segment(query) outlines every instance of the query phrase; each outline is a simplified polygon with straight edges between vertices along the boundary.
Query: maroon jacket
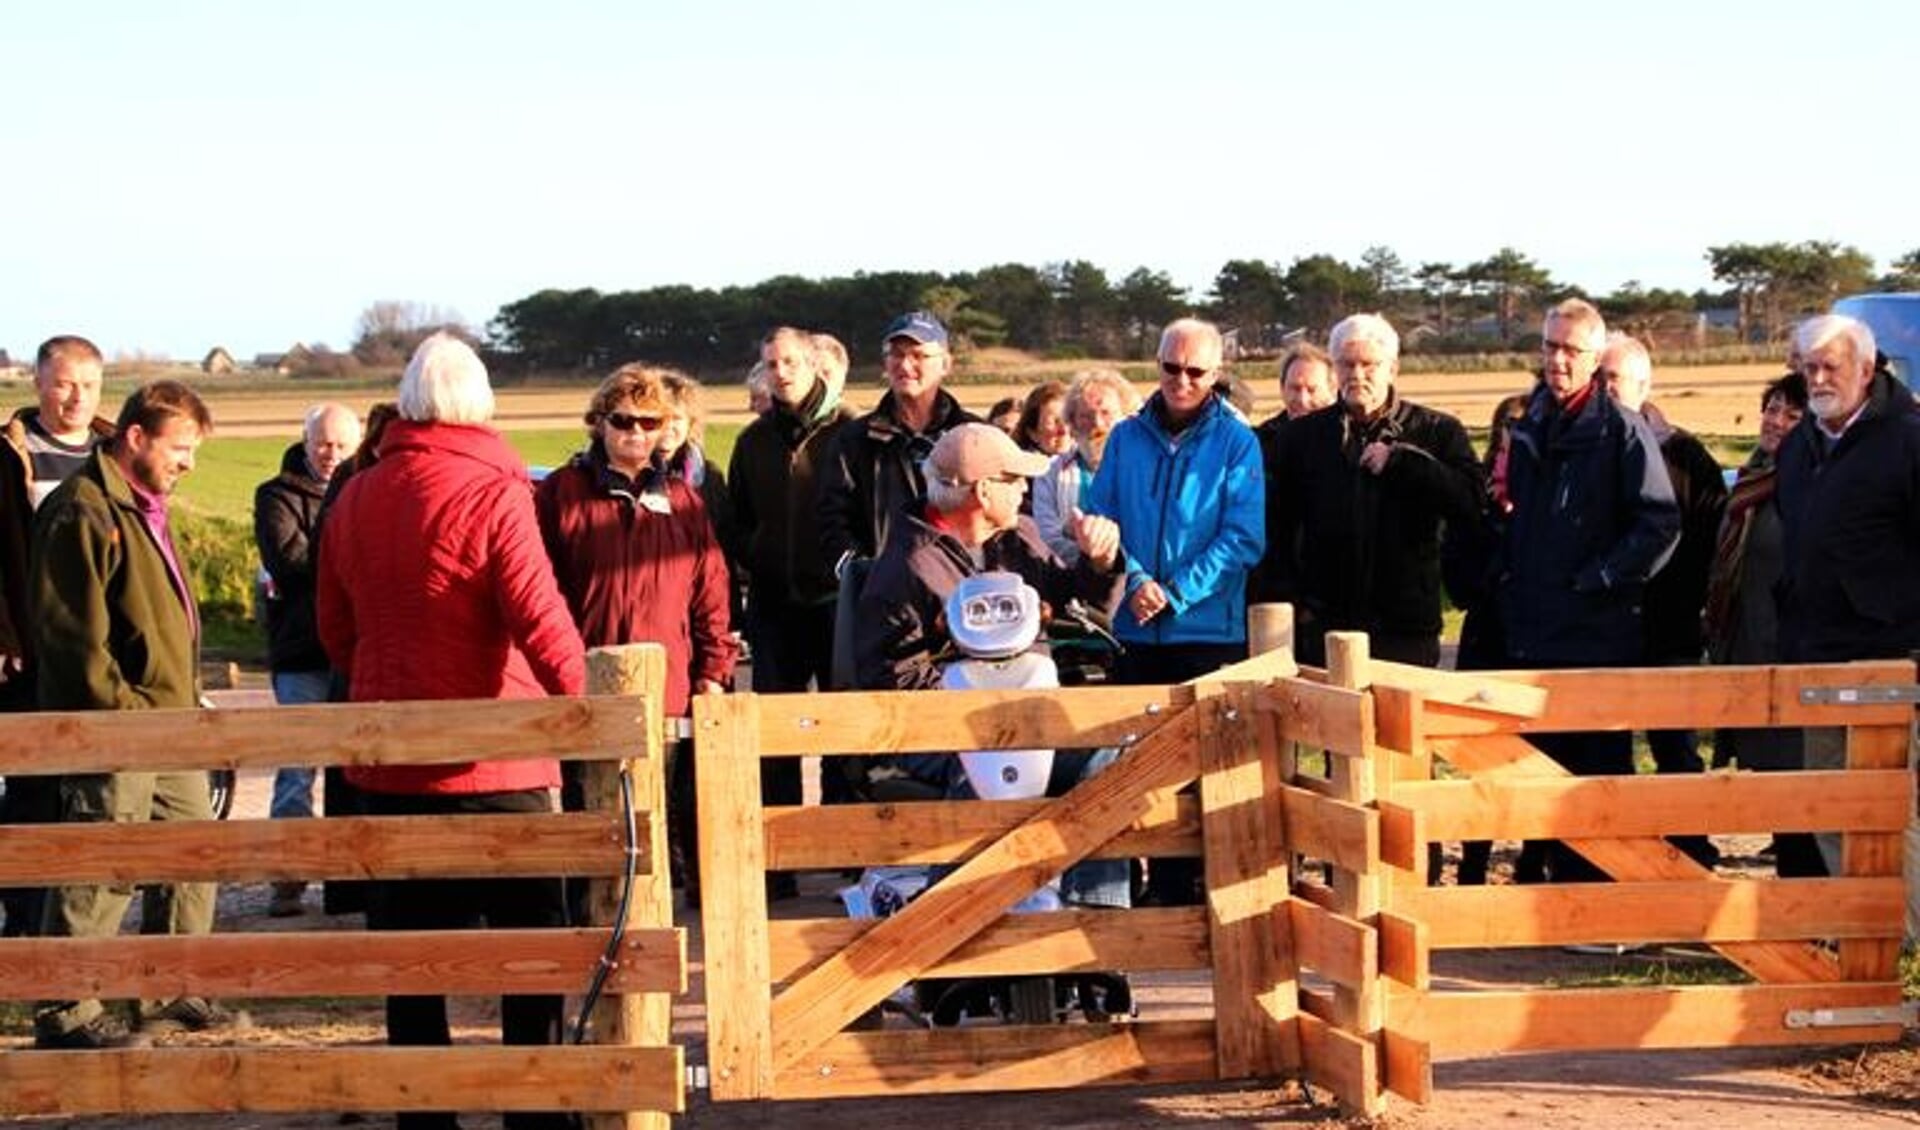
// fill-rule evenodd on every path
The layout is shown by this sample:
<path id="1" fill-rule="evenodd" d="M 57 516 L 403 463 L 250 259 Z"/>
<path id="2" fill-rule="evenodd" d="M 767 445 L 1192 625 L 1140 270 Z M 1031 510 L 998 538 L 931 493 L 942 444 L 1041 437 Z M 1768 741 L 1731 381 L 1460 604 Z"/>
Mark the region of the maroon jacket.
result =
<path id="1" fill-rule="evenodd" d="M 316 607 L 319 635 L 334 667 L 346 676 L 352 701 L 518 698 L 581 694 L 585 683 L 584 649 L 542 551 L 529 480 L 520 458 L 491 427 L 397 421 L 383 434 L 379 461 L 347 482 L 323 525 Z M 540 760 L 449 765 L 350 767 L 347 778 L 367 791 L 406 794 L 480 793 L 547 787 L 560 783 L 556 761 Z"/>
<path id="2" fill-rule="evenodd" d="M 641 485 L 607 466 L 598 451 L 577 456 L 538 485 L 536 499 L 541 534 L 566 602 L 588 647 L 658 641 L 668 652 L 664 708 L 673 717 L 687 713 L 691 686 L 700 679 L 729 684 L 737 652 L 729 626 L 729 578 L 725 558 L 699 495 L 678 476 L 650 474 Z"/>

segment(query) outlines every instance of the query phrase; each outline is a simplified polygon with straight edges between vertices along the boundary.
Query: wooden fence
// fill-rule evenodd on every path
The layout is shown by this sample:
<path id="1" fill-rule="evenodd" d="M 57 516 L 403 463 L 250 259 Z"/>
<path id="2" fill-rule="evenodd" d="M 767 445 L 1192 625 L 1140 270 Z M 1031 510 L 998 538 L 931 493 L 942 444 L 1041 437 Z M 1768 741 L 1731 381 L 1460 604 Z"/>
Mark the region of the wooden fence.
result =
<path id="1" fill-rule="evenodd" d="M 0 999 L 211 997 L 225 999 L 422 994 L 577 993 L 585 990 L 610 940 L 627 851 L 621 775 L 629 777 L 635 808 L 637 882 L 615 963 L 591 1022 L 592 1045 L 416 1048 L 357 1046 L 173 1046 L 105 1051 L 0 1050 L 0 1115 L 409 1110 L 574 1110 L 592 1112 L 600 1126 L 663 1127 L 684 1102 L 683 1054 L 668 1042 L 671 995 L 686 990 L 684 933 L 672 927 L 665 861 L 661 696 L 664 651 L 650 645 L 597 651 L 588 657 L 594 696 L 574 699 L 329 705 L 252 710 L 55 713 L 10 716 L 0 731 L 0 774 L 271 768 L 286 765 L 424 764 L 540 757 L 590 761 L 588 812 L 573 814 L 350 818 L 0 827 L 0 885 L 564 875 L 590 877 L 591 926 L 573 929 L 418 932 L 332 932 L 0 940 Z"/>
<path id="2" fill-rule="evenodd" d="M 1887 1039 L 1899 1032 L 1886 1016 L 1836 1027 L 1790 1027 L 1789 1012 L 1897 1006 L 1896 956 L 1901 929 L 1900 835 L 1914 806 L 1906 760 L 1910 706 L 1803 704 L 1802 689 L 1913 684 L 1912 664 L 1455 675 L 1368 661 L 1365 637 L 1334 636 L 1328 670 L 1294 672 L 1284 654 L 1252 660 L 1193 687 L 732 697 L 696 703 L 710 1071 L 714 1099 L 775 1099 L 1296 1077 L 1328 1087 L 1348 1108 L 1377 1112 L 1389 1091 L 1423 1102 L 1430 1094 L 1432 1056 L 1566 1048 L 1673 1047 Z M 764 807 L 759 762 L 777 756 L 1123 745 L 1115 766 L 1051 801 Z M 922 978 L 1101 971 L 1205 971 L 1212 980 L 1212 1016 L 1127 1023 L 856 1030 L 853 1022 L 904 985 Z M 1530 732 L 1725 726 L 1848 726 L 1846 771 L 1573 780 L 1521 737 Z M 1562 991 L 1439 992 L 1431 980 L 1432 949 L 1623 941 L 1712 944 L 1756 984 Z M 1203 907 L 1008 915 L 1010 907 L 1078 859 L 1202 856 L 1208 891 Z M 954 863 L 957 868 L 893 918 L 768 920 L 766 872 L 911 863 Z M 1426 844 L 1461 839 L 1562 838 L 1613 876 L 1614 884 L 1427 888 Z M 1666 835 L 1779 830 L 1846 832 L 1846 874 L 1829 880 L 1717 880 L 1668 845 Z M 1431 780 L 1436 756 L 1463 776 Z"/>

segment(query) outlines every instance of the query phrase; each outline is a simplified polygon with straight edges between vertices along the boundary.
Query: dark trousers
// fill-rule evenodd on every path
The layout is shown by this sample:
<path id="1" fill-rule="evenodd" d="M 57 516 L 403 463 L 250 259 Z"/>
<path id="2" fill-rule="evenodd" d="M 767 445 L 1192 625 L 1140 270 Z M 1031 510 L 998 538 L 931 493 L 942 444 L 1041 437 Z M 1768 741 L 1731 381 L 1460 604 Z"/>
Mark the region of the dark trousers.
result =
<path id="1" fill-rule="evenodd" d="M 1705 769 L 1699 755 L 1697 740 L 1694 730 L 1657 730 L 1647 732 L 1648 744 L 1658 775 L 1701 774 Z M 1718 861 L 1718 852 L 1705 834 L 1684 834 L 1667 837 L 1669 842 L 1704 867 L 1712 869 Z"/>
<path id="2" fill-rule="evenodd" d="M 833 649 L 835 606 L 833 602 L 809 605 L 777 600 L 764 600 L 756 594 L 751 600 L 746 633 L 752 652 L 752 689 L 757 693 L 791 693 L 808 691 L 810 683 L 822 691 L 829 689 Z M 801 805 L 804 792 L 800 758 L 763 759 L 761 769 L 763 803 L 770 805 Z M 846 771 L 831 757 L 824 763 L 821 784 L 823 803 L 842 803 L 852 798 L 846 784 Z"/>
<path id="3" fill-rule="evenodd" d="M 368 884 L 367 927 L 377 931 L 414 930 L 550 928 L 566 925 L 561 882 L 556 878 L 384 880 Z M 369 816 L 497 813 L 537 813 L 551 811 L 551 801 L 545 789 L 506 792 L 447 795 L 363 794 Z M 445 996 L 391 996 L 385 1005 L 389 1042 L 391 1046 L 443 1046 L 451 1043 Z M 502 1038 L 506 1045 L 547 1045 L 561 1043 L 564 999 L 561 995 L 506 995 L 501 998 Z M 574 1125 L 573 1116 L 560 1112 L 511 1112 L 503 1117 L 508 1130 L 547 1130 Z M 451 1112 L 402 1112 L 395 1123 L 402 1130 L 440 1130 L 458 1125 Z"/>
<path id="4" fill-rule="evenodd" d="M 40 776 L 10 776 L 5 779 L 5 795 L 0 800 L 0 824 L 16 825 L 53 823 L 60 819 L 58 777 Z M 38 933 L 47 890 L 37 887 L 0 888 L 0 914 L 4 915 L 4 937 L 32 936 Z"/>
<path id="5" fill-rule="evenodd" d="M 1245 642 L 1233 644 L 1183 644 L 1161 645 L 1128 644 L 1116 663 L 1115 682 L 1125 685 L 1169 685 L 1201 677 L 1248 657 Z M 1193 858 L 1161 858 L 1153 861 L 1140 905 L 1178 906 L 1197 905 L 1203 901 L 1203 861 Z"/>
<path id="6" fill-rule="evenodd" d="M 1530 735 L 1528 740 L 1575 776 L 1630 775 L 1634 773 L 1632 754 L 1632 735 L 1628 732 L 1584 732 Z M 1602 870 L 1559 841 L 1526 841 L 1515 869 L 1515 882 L 1534 883 L 1550 879 L 1555 882 L 1599 882 L 1608 879 Z"/>

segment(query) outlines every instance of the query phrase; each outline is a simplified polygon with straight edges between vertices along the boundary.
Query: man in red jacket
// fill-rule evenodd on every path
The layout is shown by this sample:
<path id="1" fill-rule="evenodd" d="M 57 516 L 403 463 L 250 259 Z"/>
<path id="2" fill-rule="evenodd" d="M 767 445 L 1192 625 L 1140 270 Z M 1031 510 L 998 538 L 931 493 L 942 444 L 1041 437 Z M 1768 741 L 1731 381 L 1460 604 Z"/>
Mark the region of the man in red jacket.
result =
<path id="1" fill-rule="evenodd" d="M 491 426 L 493 398 L 484 367 L 470 346 L 445 333 L 428 338 L 415 353 L 399 385 L 399 416 L 381 436 L 377 462 L 348 481 L 323 526 L 316 609 L 320 638 L 335 668 L 346 677 L 352 701 L 542 697 L 584 692 L 584 648 L 543 551 L 527 472 L 520 459 Z M 560 775 L 555 760 L 541 759 L 443 765 L 357 766 L 347 771 L 373 815 L 547 812 Z M 554 927 L 566 923 L 561 884 L 557 878 L 377 881 L 368 894 L 368 926 L 375 930 Z M 404 996 L 387 998 L 388 1041 L 395 1046 L 451 1043 L 444 997 Z M 558 1043 L 563 1002 L 559 995 L 509 996 L 502 999 L 502 1035 L 506 1044 Z M 504 1116 L 508 1130 L 542 1130 L 573 1125 L 562 1112 L 514 1112 Z M 458 1127 L 450 1112 L 403 1112 L 396 1121 L 403 1130 Z"/>

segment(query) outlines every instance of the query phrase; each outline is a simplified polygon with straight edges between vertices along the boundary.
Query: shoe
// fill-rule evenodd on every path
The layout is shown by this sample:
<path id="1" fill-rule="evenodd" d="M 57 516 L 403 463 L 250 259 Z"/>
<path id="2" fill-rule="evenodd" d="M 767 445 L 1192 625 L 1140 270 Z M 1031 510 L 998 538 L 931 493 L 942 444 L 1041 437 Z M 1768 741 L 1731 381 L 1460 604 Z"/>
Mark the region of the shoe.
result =
<path id="1" fill-rule="evenodd" d="M 266 913 L 271 917 L 278 918 L 298 917 L 305 913 L 303 898 L 307 884 L 303 882 L 277 882 L 272 885 L 272 896 Z"/>
<path id="2" fill-rule="evenodd" d="M 152 1041 L 147 1035 L 130 1030 L 124 1022 L 110 1014 L 102 1013 L 86 1023 L 74 1028 L 59 1032 L 41 1029 L 36 1031 L 34 1045 L 38 1049 L 61 1050 L 94 1050 L 149 1047 Z"/>
<path id="3" fill-rule="evenodd" d="M 144 1015 L 139 1019 L 142 1032 L 157 1034 L 188 1032 L 220 1032 L 244 1030 L 252 1027 L 251 1015 L 243 1010 L 231 1010 L 210 999 L 184 996 L 169 1003 L 156 1012 Z"/>

